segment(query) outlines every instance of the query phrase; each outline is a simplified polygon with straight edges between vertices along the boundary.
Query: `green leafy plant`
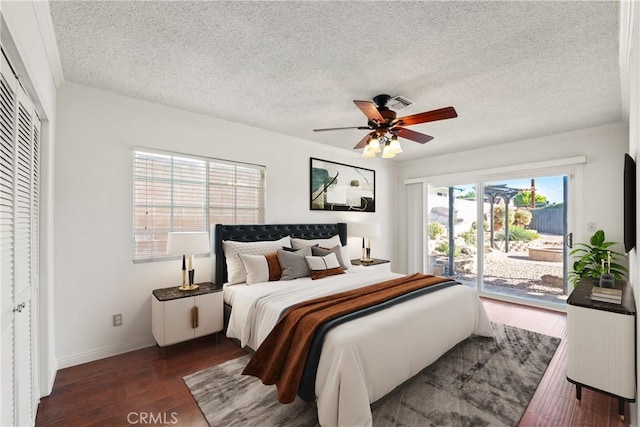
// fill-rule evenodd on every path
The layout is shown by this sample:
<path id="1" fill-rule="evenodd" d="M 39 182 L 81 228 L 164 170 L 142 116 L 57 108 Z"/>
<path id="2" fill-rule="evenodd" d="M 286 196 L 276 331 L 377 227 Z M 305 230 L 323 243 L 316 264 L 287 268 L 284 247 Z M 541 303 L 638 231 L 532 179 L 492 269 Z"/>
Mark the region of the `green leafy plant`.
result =
<path id="1" fill-rule="evenodd" d="M 570 252 L 570 256 L 578 257 L 573 264 L 573 270 L 569 273 L 568 277 L 575 286 L 580 279 L 587 278 L 598 279 L 603 273 L 607 272 L 609 256 L 611 260 L 610 267 L 610 272 L 617 281 L 624 277 L 627 270 L 624 266 L 616 262 L 617 258 L 625 256 L 621 253 L 608 249 L 617 243 L 606 241 L 604 230 L 597 230 L 590 239 L 589 244 L 583 243 L 576 243 L 576 248 Z"/>
<path id="2" fill-rule="evenodd" d="M 531 206 L 531 190 L 527 190 L 519 193 L 515 196 L 513 201 L 516 206 Z M 547 200 L 546 196 L 536 193 L 535 198 L 536 205 L 541 205 L 545 204 Z"/>
<path id="3" fill-rule="evenodd" d="M 440 242 L 434 249 L 435 252 L 438 252 L 443 254 L 449 257 L 450 251 L 448 242 Z M 454 258 L 456 258 L 460 256 L 461 252 L 460 248 L 456 247 L 455 246 L 454 253 Z"/>
<path id="4" fill-rule="evenodd" d="M 518 241 L 529 242 L 537 239 L 540 237 L 538 233 L 532 230 L 525 229 L 524 227 L 516 225 L 510 225 L 509 230 L 509 241 Z M 505 232 L 500 232 L 496 234 L 495 239 L 499 241 L 505 241 Z"/>
<path id="5" fill-rule="evenodd" d="M 505 210 L 504 206 L 500 205 L 496 205 L 494 208 L 494 224 L 499 225 L 504 225 L 505 214 Z M 510 208 L 508 218 L 510 224 L 514 223 L 515 214 L 512 208 L 511 210 Z"/>
<path id="6" fill-rule="evenodd" d="M 445 232 L 445 228 L 441 223 L 434 221 L 428 223 L 428 234 L 430 239 L 435 239 L 444 234 Z"/>
<path id="7" fill-rule="evenodd" d="M 462 232 L 458 235 L 465 241 L 466 244 L 471 245 L 476 245 L 477 239 L 477 231 L 474 227 L 472 229 Z"/>
<path id="8" fill-rule="evenodd" d="M 489 222 L 486 220 L 484 220 L 483 223 L 483 231 L 489 231 Z M 473 221 L 471 225 L 471 229 L 474 230 L 478 229 L 477 228 L 477 224 L 476 221 Z"/>
<path id="9" fill-rule="evenodd" d="M 514 217 L 514 224 L 517 225 L 525 227 L 529 225 L 531 223 L 532 219 L 532 214 L 528 210 L 520 209 L 519 209 L 515 212 Z"/>

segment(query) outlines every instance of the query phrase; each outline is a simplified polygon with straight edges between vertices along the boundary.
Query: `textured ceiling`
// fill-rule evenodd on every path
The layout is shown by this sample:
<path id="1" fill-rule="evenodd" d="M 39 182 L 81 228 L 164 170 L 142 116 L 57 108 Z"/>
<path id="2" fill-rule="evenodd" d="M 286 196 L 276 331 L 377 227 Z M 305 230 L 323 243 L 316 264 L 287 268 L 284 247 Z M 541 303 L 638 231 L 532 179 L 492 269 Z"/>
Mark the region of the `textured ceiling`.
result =
<path id="1" fill-rule="evenodd" d="M 621 99 L 618 61 L 619 3 L 614 1 L 594 2 L 279 2 L 98 2 L 52 1 L 51 9 L 65 80 L 351 150 L 367 131 L 357 130 L 314 133 L 313 128 L 366 125 L 366 119 L 351 100 L 367 100 L 380 93 L 400 94 L 416 102 L 397 114 L 401 116 L 452 105 L 459 113 L 459 118 L 410 127 L 436 138 L 423 146 L 401 139 L 406 152 L 395 159 L 406 160 L 621 121 Z"/>

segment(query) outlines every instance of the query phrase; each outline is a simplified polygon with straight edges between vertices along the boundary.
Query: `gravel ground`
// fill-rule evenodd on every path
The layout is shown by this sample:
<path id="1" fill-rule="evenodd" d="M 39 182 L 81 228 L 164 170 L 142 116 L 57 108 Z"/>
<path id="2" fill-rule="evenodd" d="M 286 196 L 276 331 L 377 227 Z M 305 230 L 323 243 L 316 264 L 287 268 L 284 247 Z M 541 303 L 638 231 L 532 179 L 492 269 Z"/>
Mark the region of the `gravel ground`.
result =
<path id="1" fill-rule="evenodd" d="M 514 252 L 506 254 L 501 252 L 485 253 L 484 272 L 484 283 L 526 290 L 533 292 L 540 292 L 555 295 L 562 295 L 563 291 L 562 286 L 555 285 L 548 283 L 543 283 L 542 278 L 543 275 L 550 275 L 558 277 L 561 281 L 562 275 L 562 264 L 553 262 L 533 261 L 529 259 L 527 252 Z M 456 279 L 474 279 L 476 275 L 472 274 L 463 274 L 455 275 Z"/>
<path id="2" fill-rule="evenodd" d="M 484 272 L 484 284 L 491 285 L 532 293 L 542 293 L 551 296 L 558 296 L 563 295 L 562 275 L 562 262 L 555 262 L 535 261 L 530 259 L 528 252 L 516 252 L 504 253 L 497 250 L 485 251 Z M 541 237 L 529 245 L 538 247 L 562 247 L 563 236 L 541 235 Z M 453 278 L 462 281 L 475 282 L 477 273 L 474 265 L 469 272 L 457 271 Z M 541 277 L 547 276 L 544 282 Z"/>

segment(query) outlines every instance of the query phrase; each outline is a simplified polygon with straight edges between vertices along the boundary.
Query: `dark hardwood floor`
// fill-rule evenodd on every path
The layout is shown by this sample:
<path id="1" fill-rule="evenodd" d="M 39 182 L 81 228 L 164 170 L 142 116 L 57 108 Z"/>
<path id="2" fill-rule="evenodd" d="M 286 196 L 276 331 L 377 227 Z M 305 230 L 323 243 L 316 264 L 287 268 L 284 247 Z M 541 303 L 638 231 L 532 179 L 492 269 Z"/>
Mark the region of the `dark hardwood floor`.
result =
<path id="1" fill-rule="evenodd" d="M 166 358 L 162 357 L 156 346 L 65 369 L 59 371 L 51 395 L 41 400 L 36 421 L 36 426 L 90 426 L 158 425 L 207 426 L 206 422 L 181 377 L 240 356 L 245 353 L 232 341 L 221 336 L 218 344 L 211 336 L 168 347 Z M 628 426 L 628 406 L 624 423 L 618 420 L 616 400 L 584 388 L 580 407 L 576 403 L 574 387 L 566 380 L 566 314 L 485 299 L 484 304 L 492 321 L 531 330 L 563 339 L 521 421 L 520 426 Z"/>

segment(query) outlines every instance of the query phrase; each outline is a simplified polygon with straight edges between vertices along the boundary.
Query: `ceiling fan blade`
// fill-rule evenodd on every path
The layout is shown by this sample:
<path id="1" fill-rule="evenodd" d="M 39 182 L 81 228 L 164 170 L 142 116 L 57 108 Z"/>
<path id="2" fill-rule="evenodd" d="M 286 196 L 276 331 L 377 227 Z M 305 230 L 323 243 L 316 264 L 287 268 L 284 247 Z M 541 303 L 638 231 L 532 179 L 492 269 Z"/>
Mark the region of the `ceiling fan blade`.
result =
<path id="1" fill-rule="evenodd" d="M 429 122 L 447 119 L 454 118 L 458 116 L 456 111 L 454 107 L 447 107 L 444 108 L 416 114 L 399 118 L 403 126 L 406 126 Z"/>
<path id="2" fill-rule="evenodd" d="M 357 149 L 364 148 L 367 144 L 368 143 L 371 136 L 374 132 L 370 132 L 372 133 L 368 133 L 359 143 L 355 145 L 353 149 Z"/>
<path id="3" fill-rule="evenodd" d="M 370 127 L 366 126 L 354 126 L 352 127 L 341 127 L 331 128 L 313 129 L 314 133 L 315 132 L 332 131 L 337 130 L 356 129 L 360 129 L 361 130 L 366 129 L 370 129 Z"/>
<path id="4" fill-rule="evenodd" d="M 401 128 L 396 128 L 392 129 L 397 133 L 398 136 L 416 142 L 423 144 L 432 140 L 434 137 L 421 133 L 415 131 L 400 127 Z"/>
<path id="5" fill-rule="evenodd" d="M 369 101 L 361 101 L 355 100 L 353 101 L 360 110 L 365 114 L 369 121 L 377 121 L 384 124 L 385 120 L 382 116 L 373 102 Z"/>

